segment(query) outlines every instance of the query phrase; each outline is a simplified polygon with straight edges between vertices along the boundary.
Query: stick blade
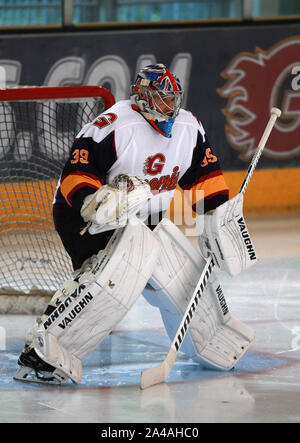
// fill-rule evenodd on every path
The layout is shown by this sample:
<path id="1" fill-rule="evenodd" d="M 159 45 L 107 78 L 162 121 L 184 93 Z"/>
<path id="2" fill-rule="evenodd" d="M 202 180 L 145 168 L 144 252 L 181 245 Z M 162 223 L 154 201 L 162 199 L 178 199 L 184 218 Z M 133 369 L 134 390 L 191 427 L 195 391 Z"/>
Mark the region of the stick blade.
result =
<path id="1" fill-rule="evenodd" d="M 171 369 L 166 361 L 164 361 L 160 365 L 145 370 L 141 373 L 141 377 L 140 384 L 141 389 L 145 389 L 154 385 L 161 383 L 165 381 L 169 375 Z"/>

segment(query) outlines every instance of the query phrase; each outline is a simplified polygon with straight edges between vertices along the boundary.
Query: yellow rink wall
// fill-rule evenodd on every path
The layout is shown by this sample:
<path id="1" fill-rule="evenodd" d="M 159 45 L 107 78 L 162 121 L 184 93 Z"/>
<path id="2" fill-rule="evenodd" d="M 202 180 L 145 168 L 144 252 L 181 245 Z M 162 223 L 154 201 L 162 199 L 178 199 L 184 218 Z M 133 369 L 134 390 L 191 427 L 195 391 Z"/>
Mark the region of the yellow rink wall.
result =
<path id="1" fill-rule="evenodd" d="M 52 200 L 57 182 L 52 180 L 42 182 L 38 181 L 0 184 L 0 195 L 1 201 L 0 214 L 1 220 L 0 231 L 11 229 L 48 229 L 52 227 Z M 296 213 L 300 213 L 300 168 L 286 168 L 284 169 L 272 169 L 256 170 L 253 175 L 245 194 L 244 215 L 264 215 Z M 230 190 L 230 199 L 236 195 L 246 174 L 246 170 L 241 171 L 225 171 L 224 175 Z M 177 212 L 182 212 L 182 193 L 177 192 L 170 210 L 167 215 L 172 219 Z"/>
<path id="2" fill-rule="evenodd" d="M 269 169 L 255 170 L 245 194 L 244 207 L 244 215 L 260 215 L 277 214 L 300 213 L 300 168 L 285 168 L 283 169 Z M 247 171 L 238 171 L 226 172 L 225 170 L 224 175 L 230 190 L 230 199 L 237 194 Z"/>
<path id="3" fill-rule="evenodd" d="M 245 194 L 244 205 L 244 215 L 264 215 L 296 213 L 300 213 L 300 168 L 286 168 L 282 169 L 269 169 L 255 170 Z M 238 171 L 224 171 L 224 176 L 230 191 L 230 198 L 234 197 L 238 192 L 246 174 L 247 170 L 240 170 Z M 173 220 L 174 214 L 178 214 L 182 207 L 182 192 L 175 195 L 174 202 L 171 206 L 168 216 Z"/>

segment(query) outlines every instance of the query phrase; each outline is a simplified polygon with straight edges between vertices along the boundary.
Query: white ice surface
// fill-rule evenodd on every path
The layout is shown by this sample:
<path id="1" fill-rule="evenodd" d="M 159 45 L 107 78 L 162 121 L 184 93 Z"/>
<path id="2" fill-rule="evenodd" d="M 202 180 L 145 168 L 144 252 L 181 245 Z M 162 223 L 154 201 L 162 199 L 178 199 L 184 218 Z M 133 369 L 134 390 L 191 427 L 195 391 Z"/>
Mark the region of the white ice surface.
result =
<path id="1" fill-rule="evenodd" d="M 35 422 L 162 423 L 243 422 L 300 422 L 300 242 L 300 216 L 249 218 L 248 225 L 260 262 L 240 276 L 233 279 L 220 273 L 219 277 L 232 315 L 250 325 L 256 331 L 256 339 L 238 370 L 229 374 L 220 374 L 201 370 L 181 355 L 174 366 L 170 381 L 141 392 L 138 383 L 140 371 L 162 361 L 168 350 L 169 342 L 165 335 L 159 313 L 141 298 L 107 341 L 86 363 L 83 384 L 79 386 L 71 385 L 66 389 L 60 388 L 31 387 L 11 380 L 21 342 L 27 329 L 35 318 L 28 316 L 0 316 L 0 356 L 3 363 L 0 370 L 0 422 Z"/>

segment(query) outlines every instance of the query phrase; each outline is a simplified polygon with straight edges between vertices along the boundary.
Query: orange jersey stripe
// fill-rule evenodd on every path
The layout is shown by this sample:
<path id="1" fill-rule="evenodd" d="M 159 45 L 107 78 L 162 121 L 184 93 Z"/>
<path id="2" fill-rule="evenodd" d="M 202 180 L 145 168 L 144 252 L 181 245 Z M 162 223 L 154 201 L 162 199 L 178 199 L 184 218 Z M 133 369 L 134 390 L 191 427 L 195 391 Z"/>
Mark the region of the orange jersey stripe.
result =
<path id="1" fill-rule="evenodd" d="M 99 189 L 102 185 L 100 179 L 95 176 L 91 176 L 81 173 L 75 172 L 77 173 L 69 174 L 63 178 L 60 186 L 61 192 L 64 197 L 69 205 L 71 206 L 71 199 L 73 194 L 79 189 L 86 186 L 91 187 L 95 189 Z"/>
<path id="2" fill-rule="evenodd" d="M 192 202 L 192 205 L 195 205 L 196 203 L 204 198 L 209 198 L 216 194 L 221 193 L 229 192 L 229 189 L 226 183 L 223 175 L 221 170 L 219 174 L 212 173 L 210 178 L 208 178 L 204 181 L 200 181 L 196 184 L 194 184 L 190 190 L 190 198 Z"/>

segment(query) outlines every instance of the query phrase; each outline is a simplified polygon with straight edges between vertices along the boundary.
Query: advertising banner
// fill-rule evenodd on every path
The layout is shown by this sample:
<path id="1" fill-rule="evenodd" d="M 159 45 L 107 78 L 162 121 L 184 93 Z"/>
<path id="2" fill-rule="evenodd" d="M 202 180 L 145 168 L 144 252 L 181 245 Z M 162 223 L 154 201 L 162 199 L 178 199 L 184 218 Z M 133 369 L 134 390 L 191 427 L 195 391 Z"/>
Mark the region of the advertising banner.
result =
<path id="1" fill-rule="evenodd" d="M 260 163 L 260 168 L 292 168 L 300 165 L 300 25 L 291 24 L 265 25 L 251 25 L 160 30 L 116 31 L 105 31 L 12 35 L 2 35 L 0 49 L 0 63 L 2 79 L 7 86 L 20 85 L 42 85 L 55 86 L 78 85 L 102 85 L 111 90 L 117 100 L 129 98 L 129 86 L 141 66 L 157 62 L 165 63 L 182 81 L 185 92 L 184 107 L 192 111 L 201 121 L 225 171 L 232 171 L 245 169 L 262 133 L 269 116 L 270 109 L 275 106 L 282 110 L 282 116 L 275 125 Z M 13 153 L 15 141 L 19 134 L 10 134 L 10 150 L 0 148 L 0 162 Z"/>

